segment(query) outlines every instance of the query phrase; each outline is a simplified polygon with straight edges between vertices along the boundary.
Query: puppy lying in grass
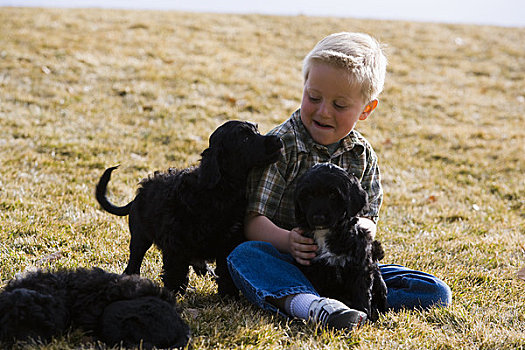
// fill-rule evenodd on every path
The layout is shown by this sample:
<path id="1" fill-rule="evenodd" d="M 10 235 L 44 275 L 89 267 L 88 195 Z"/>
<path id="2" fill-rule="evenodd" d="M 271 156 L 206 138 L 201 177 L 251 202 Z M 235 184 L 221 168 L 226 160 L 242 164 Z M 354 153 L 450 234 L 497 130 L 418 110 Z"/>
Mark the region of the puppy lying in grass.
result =
<path id="1" fill-rule="evenodd" d="M 111 346 L 121 344 L 125 346 L 139 346 L 141 343 L 143 348 L 177 348 L 185 346 L 189 339 L 189 327 L 180 317 L 176 307 L 176 300 L 172 293 L 149 280 L 135 276 L 128 276 L 111 273 L 96 268 L 86 269 L 32 272 L 21 278 L 11 280 L 0 294 L 0 344 L 8 345 L 18 340 L 33 340 L 48 341 L 53 337 L 61 335 L 71 328 L 79 328 Z"/>

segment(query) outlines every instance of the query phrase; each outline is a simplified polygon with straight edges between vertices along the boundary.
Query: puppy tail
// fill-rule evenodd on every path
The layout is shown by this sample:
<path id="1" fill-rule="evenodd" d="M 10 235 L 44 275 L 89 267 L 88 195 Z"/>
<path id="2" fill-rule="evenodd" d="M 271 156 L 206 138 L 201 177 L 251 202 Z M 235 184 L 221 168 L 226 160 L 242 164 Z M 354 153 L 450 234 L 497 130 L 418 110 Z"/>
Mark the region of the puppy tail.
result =
<path id="1" fill-rule="evenodd" d="M 112 214 L 119 216 L 125 216 L 129 214 L 131 206 L 133 201 L 124 206 L 120 207 L 116 206 L 107 200 L 106 193 L 107 185 L 110 179 L 112 171 L 119 167 L 117 166 L 107 168 L 101 177 L 96 187 L 95 195 L 98 202 L 104 210 Z"/>

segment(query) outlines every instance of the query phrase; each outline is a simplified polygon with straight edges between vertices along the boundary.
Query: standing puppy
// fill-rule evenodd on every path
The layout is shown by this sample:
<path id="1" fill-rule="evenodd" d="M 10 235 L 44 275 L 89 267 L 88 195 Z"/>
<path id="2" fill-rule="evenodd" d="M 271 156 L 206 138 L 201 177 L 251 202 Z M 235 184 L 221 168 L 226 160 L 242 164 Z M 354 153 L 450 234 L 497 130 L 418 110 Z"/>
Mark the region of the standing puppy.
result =
<path id="1" fill-rule="evenodd" d="M 369 231 L 359 226 L 357 215 L 367 204 L 367 195 L 356 178 L 337 166 L 326 162 L 314 166 L 299 178 L 295 194 L 295 214 L 299 227 L 305 230 L 304 235 L 314 239 L 319 248 L 317 257 L 313 259 L 310 266 L 299 266 L 321 295 L 342 301 L 350 308 L 365 312 L 370 320 L 377 320 L 379 312 L 385 311 L 387 288 L 381 276 L 377 263 L 384 255 L 380 242 L 374 241 Z"/>
<path id="2" fill-rule="evenodd" d="M 188 281 L 188 270 L 190 265 L 196 264 L 202 265 L 204 261 L 216 259 L 219 294 L 224 295 L 235 294 L 236 290 L 227 270 L 226 257 L 244 239 L 242 227 L 246 204 L 245 188 L 248 173 L 254 167 L 267 165 L 274 162 L 278 159 L 282 145 L 278 137 L 260 135 L 255 124 L 238 121 L 228 121 L 211 134 L 209 141 L 209 147 L 203 151 L 200 166 L 182 170 L 170 169 L 166 172 L 156 172 L 151 176 L 141 181 L 136 198 L 124 207 L 118 207 L 110 203 L 105 196 L 106 189 L 111 173 L 115 168 L 110 168 L 105 171 L 96 187 L 96 197 L 102 208 L 113 214 L 122 216 L 129 215 L 129 224 L 131 236 L 129 261 L 124 273 L 129 274 L 139 274 L 143 257 L 152 244 L 156 244 L 163 253 L 163 282 L 166 287 L 175 291 L 184 292 Z"/>

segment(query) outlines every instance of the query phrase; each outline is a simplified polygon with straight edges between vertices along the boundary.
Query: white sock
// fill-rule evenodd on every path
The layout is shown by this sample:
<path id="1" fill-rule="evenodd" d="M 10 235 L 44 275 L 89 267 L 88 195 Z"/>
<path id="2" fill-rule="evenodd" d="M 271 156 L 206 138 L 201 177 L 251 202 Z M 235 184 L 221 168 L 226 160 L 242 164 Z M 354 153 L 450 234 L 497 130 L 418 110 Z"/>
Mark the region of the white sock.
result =
<path id="1" fill-rule="evenodd" d="M 285 304 L 285 311 L 291 316 L 303 319 L 307 321 L 309 317 L 308 313 L 310 306 L 313 301 L 321 299 L 322 298 L 316 295 L 303 293 L 301 294 L 291 295 L 286 299 Z"/>

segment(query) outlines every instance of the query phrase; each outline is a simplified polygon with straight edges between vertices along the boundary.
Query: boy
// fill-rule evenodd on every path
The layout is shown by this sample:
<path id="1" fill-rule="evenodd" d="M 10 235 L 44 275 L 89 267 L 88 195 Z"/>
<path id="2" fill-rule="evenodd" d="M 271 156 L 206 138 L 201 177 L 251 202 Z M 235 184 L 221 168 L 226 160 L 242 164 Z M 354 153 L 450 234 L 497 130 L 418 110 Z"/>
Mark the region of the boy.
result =
<path id="1" fill-rule="evenodd" d="M 319 42 L 306 57 L 303 64 L 304 89 L 301 106 L 288 120 L 269 132 L 282 138 L 284 146 L 281 158 L 275 163 L 265 168 L 254 170 L 249 178 L 249 201 L 245 226 L 245 235 L 248 241 L 237 247 L 228 258 L 228 265 L 234 282 L 248 300 L 260 307 L 318 323 L 324 327 L 349 330 L 359 325 L 366 320 L 366 313 L 351 309 L 339 301 L 320 296 L 294 263 L 306 265 L 316 256 L 317 247 L 312 239 L 303 237 L 295 222 L 293 200 L 296 179 L 315 163 L 330 162 L 338 165 L 357 177 L 368 194 L 370 205 L 365 212 L 360 213 L 359 224 L 368 227 L 374 235 L 383 195 L 376 155 L 368 142 L 354 128 L 358 121 L 365 121 L 378 105 L 378 96 L 383 88 L 386 71 L 386 59 L 378 42 L 366 34 L 342 32 L 330 35 Z M 388 288 L 388 304 L 394 310 L 402 308 L 426 308 L 432 305 L 448 305 L 451 299 L 450 288 L 436 277 L 397 265 L 380 265 L 381 271 Z"/>

